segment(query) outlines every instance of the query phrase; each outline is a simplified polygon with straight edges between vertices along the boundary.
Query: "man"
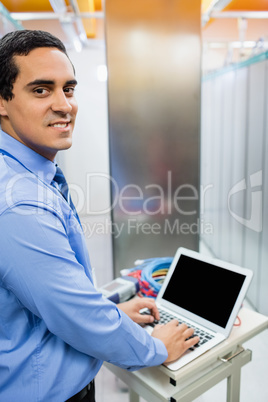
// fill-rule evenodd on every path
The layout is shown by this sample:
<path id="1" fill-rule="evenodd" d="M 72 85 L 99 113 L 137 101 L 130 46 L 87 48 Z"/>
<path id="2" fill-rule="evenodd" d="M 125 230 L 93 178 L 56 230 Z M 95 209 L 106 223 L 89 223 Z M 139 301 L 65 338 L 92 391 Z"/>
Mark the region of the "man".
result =
<path id="1" fill-rule="evenodd" d="M 91 268 L 79 219 L 67 199 L 67 190 L 62 173 L 54 162 L 57 151 L 70 148 L 77 109 L 74 95 L 76 84 L 75 73 L 64 46 L 58 39 L 46 32 L 25 30 L 9 33 L 0 40 L 0 116 L 1 120 L 0 145 L 0 373 L 0 402 L 18 401 L 22 402 L 41 401 L 58 402 L 67 401 L 94 401 L 94 379 L 104 360 L 130 370 L 156 365 L 176 359 L 200 339 L 196 337 L 189 339 L 194 331 L 174 320 L 165 326 L 156 327 L 151 337 L 137 323 L 160 319 L 155 303 L 148 299 L 133 300 L 117 306 L 104 298 L 93 286 Z M 153 312 L 151 316 L 144 318 L 139 312 L 145 306 Z"/>

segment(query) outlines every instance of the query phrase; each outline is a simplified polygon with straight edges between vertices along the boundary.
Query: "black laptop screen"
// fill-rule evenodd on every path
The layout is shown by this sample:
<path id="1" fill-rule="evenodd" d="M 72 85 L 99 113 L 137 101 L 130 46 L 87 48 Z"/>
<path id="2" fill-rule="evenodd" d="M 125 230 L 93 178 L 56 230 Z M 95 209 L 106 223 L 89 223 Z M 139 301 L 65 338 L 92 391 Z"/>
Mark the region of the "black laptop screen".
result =
<path id="1" fill-rule="evenodd" d="M 228 270 L 203 261 L 199 261 L 189 256 L 181 255 L 167 287 L 163 295 L 163 299 L 216 324 L 225 328 L 233 308 L 245 279 L 245 275 Z"/>

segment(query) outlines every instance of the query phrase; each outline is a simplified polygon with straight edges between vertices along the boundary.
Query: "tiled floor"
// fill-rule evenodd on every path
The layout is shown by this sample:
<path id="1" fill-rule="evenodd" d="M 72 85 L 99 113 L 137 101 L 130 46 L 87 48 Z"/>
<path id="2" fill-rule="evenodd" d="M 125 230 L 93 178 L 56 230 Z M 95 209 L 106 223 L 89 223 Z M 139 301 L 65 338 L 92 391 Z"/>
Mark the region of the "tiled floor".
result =
<path id="1" fill-rule="evenodd" d="M 268 402 L 268 329 L 243 345 L 245 347 L 252 350 L 252 361 L 242 368 L 241 385 L 241 393 L 240 402 Z M 111 241 L 109 236 L 93 236 L 88 242 L 89 251 L 90 251 L 92 264 L 95 268 L 97 281 L 100 286 L 111 280 Z M 107 368 L 103 367 L 98 374 L 96 378 L 96 402 L 128 402 L 129 398 L 127 386 L 122 381 L 117 379 L 113 374 L 109 372 Z M 226 381 L 223 381 L 195 400 L 197 402 L 226 402 Z M 251 306 L 246 303 L 247 308 Z M 145 401 L 141 397 L 141 402 Z"/>

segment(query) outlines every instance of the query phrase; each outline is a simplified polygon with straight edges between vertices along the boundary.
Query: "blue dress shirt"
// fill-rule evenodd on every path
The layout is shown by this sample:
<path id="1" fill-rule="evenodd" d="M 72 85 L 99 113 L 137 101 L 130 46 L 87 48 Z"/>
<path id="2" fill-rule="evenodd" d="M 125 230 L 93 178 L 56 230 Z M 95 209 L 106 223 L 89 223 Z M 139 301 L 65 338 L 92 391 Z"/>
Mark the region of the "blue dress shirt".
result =
<path id="1" fill-rule="evenodd" d="M 150 336 L 112 303 L 104 298 L 93 286 L 90 262 L 82 230 L 69 205 L 54 186 L 53 179 L 56 169 L 56 165 L 0 130 L 0 171 L 0 402 L 18 401 L 23 402 L 63 402 L 78 392 L 95 377 L 104 360 L 130 370 L 161 364 L 167 357 L 167 352 L 163 342 Z"/>

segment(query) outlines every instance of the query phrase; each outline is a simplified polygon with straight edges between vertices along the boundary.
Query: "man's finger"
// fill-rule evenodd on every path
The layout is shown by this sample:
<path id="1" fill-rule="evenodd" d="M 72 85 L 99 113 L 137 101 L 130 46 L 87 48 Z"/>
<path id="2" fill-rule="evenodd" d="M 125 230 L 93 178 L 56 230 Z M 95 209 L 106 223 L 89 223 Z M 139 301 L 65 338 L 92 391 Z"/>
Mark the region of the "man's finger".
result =
<path id="1" fill-rule="evenodd" d="M 145 323 L 143 324 L 149 323 L 153 323 L 155 321 L 155 317 L 153 315 L 145 314 L 140 314 L 139 317 L 139 323 L 142 323 L 140 324 Z"/>
<path id="2" fill-rule="evenodd" d="M 158 321 L 160 320 L 160 316 L 157 306 L 153 303 L 152 307 L 151 308 L 151 312 L 155 319 Z"/>
<path id="3" fill-rule="evenodd" d="M 197 336 L 194 337 L 189 339 L 185 341 L 185 343 L 187 346 L 187 348 L 189 348 L 195 345 L 199 342 L 200 338 Z"/>
<path id="4" fill-rule="evenodd" d="M 173 327 L 178 327 L 179 325 L 179 321 L 176 319 L 174 319 L 170 321 L 166 324 L 164 325 L 168 326 Z"/>
<path id="5" fill-rule="evenodd" d="M 193 328 L 189 328 L 188 326 L 184 332 L 185 337 L 186 339 L 192 336 L 193 336 L 194 332 L 194 329 Z"/>
<path id="6" fill-rule="evenodd" d="M 158 309 L 154 301 L 154 300 L 148 298 L 144 298 L 142 299 L 144 303 L 144 307 L 147 307 L 148 311 L 149 309 L 152 316 L 153 315 L 158 322 L 160 319 L 160 317 Z"/>

